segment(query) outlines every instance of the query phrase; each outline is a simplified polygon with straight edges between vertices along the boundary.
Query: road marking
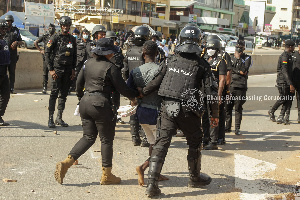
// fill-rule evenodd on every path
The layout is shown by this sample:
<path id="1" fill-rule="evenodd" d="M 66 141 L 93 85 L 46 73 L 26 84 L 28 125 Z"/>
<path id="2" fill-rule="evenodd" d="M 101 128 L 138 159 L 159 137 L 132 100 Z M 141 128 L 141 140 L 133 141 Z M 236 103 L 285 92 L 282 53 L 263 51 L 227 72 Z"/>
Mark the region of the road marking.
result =
<path id="1" fill-rule="evenodd" d="M 255 200 L 266 199 L 267 195 L 273 194 L 274 190 L 271 185 L 271 181 L 266 179 L 262 179 L 262 175 L 269 171 L 276 170 L 276 164 L 271 163 L 256 159 L 246 156 L 235 153 L 235 187 L 241 189 L 242 191 L 240 195 L 240 200 Z"/>
<path id="2" fill-rule="evenodd" d="M 254 75 L 250 75 L 247 77 L 256 77 L 269 76 L 274 76 L 278 74 L 276 73 L 272 74 L 274 73 L 270 74 L 266 74 Z"/>
<path id="3" fill-rule="evenodd" d="M 94 159 L 98 159 L 99 157 L 94 155 L 94 152 L 90 149 L 89 151 L 92 158 Z"/>
<path id="4" fill-rule="evenodd" d="M 276 132 L 272 133 L 268 135 L 266 135 L 260 138 L 255 139 L 255 141 L 262 141 L 268 138 L 279 134 L 287 131 L 291 129 L 283 129 L 281 130 L 280 130 Z"/>

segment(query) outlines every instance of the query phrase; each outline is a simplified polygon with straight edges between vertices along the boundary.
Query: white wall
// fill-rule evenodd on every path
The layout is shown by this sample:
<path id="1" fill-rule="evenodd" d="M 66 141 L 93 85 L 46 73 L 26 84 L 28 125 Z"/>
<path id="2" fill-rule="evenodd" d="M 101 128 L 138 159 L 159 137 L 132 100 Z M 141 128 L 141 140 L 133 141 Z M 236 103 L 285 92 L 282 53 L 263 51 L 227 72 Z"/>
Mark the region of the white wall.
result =
<path id="1" fill-rule="evenodd" d="M 276 13 L 271 22 L 273 30 L 278 29 L 280 29 L 280 25 L 284 25 L 288 27 L 288 31 L 289 30 L 291 29 L 292 19 L 292 12 L 293 0 L 273 0 L 271 5 L 276 7 Z M 287 8 L 287 11 L 282 11 L 281 8 Z M 280 22 L 280 20 L 285 20 L 285 22 Z"/>

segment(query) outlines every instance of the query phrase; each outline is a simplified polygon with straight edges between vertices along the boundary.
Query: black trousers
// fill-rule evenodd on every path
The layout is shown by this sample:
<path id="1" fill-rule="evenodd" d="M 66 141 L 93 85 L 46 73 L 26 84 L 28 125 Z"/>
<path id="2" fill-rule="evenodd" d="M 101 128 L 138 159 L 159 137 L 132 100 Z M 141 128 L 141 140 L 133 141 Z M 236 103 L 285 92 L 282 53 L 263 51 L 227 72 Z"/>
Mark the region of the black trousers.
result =
<path id="1" fill-rule="evenodd" d="M 45 62 L 45 59 L 43 55 L 43 87 L 47 87 L 48 82 L 48 78 L 49 70 Z"/>
<path id="2" fill-rule="evenodd" d="M 8 64 L 9 79 L 10 89 L 13 90 L 14 90 L 15 76 L 16 65 L 17 63 L 17 59 L 11 59 L 11 61 L 9 65 Z"/>
<path id="3" fill-rule="evenodd" d="M 193 112 L 183 112 L 181 108 L 177 117 L 169 117 L 166 111 L 166 105 L 163 101 L 161 110 L 161 114 L 158 119 L 157 128 L 157 138 L 155 143 L 153 149 L 150 160 L 150 166 L 151 166 L 153 165 L 153 162 L 159 162 L 161 167 L 153 169 L 150 167 L 149 172 L 150 177 L 159 177 L 160 171 L 168 151 L 171 142 L 172 136 L 176 134 L 178 129 L 182 130 L 186 138 L 189 149 L 187 158 L 191 159 L 193 158 L 197 159 L 197 155 L 192 155 L 192 152 L 197 152 L 196 150 L 200 149 L 201 145 L 202 139 L 203 134 L 201 130 L 201 118 L 197 117 Z"/>
<path id="4" fill-rule="evenodd" d="M 210 141 L 210 124 L 208 110 L 207 102 L 207 98 L 205 96 L 203 103 L 203 107 L 202 124 L 202 129 L 204 137 L 203 138 L 203 143 L 206 143 Z"/>
<path id="5" fill-rule="evenodd" d="M 217 143 L 218 139 L 225 139 L 225 102 L 223 99 L 222 102 L 219 106 L 219 121 L 218 126 L 214 127 L 210 127 L 210 134 L 211 142 L 213 143 Z M 224 99 L 224 96 L 223 97 Z"/>
<path id="6" fill-rule="evenodd" d="M 0 75 L 0 116 L 3 116 L 6 110 L 6 108 L 10 98 L 10 91 L 9 80 L 7 75 Z"/>
<path id="7" fill-rule="evenodd" d="M 79 158 L 83 154 L 94 144 L 98 135 L 99 135 L 101 143 L 102 167 L 112 167 L 113 147 L 113 142 L 115 134 L 116 121 L 112 119 L 114 118 L 112 110 L 108 99 L 100 96 L 92 96 L 85 94 L 80 102 L 79 108 L 80 114 L 82 121 L 83 132 L 83 136 L 75 145 L 69 154 L 72 155 L 75 160 Z"/>
<path id="8" fill-rule="evenodd" d="M 273 106 L 271 109 L 272 112 L 275 112 L 282 104 L 282 108 L 280 114 L 282 116 L 284 116 L 285 114 L 289 115 L 290 114 L 290 110 L 292 105 L 293 97 L 295 94 L 290 92 L 290 87 L 282 86 L 278 86 L 279 95 L 279 99 L 277 101 Z"/>
<path id="9" fill-rule="evenodd" d="M 238 88 L 231 88 L 231 92 L 232 96 L 231 95 L 230 99 L 226 99 L 225 111 L 226 113 L 226 122 L 225 129 L 227 130 L 231 130 L 232 122 L 232 115 L 233 107 L 235 107 L 235 130 L 240 129 L 242 118 L 243 105 L 246 101 L 246 89 Z"/>
<path id="10" fill-rule="evenodd" d="M 59 76 L 58 77 L 56 80 L 51 79 L 51 92 L 49 102 L 49 111 L 55 111 L 55 106 L 57 98 L 58 98 L 58 110 L 64 110 L 67 97 L 71 82 L 71 78 L 72 72 L 71 70 L 66 70 L 63 72 L 57 72 L 55 73 Z"/>

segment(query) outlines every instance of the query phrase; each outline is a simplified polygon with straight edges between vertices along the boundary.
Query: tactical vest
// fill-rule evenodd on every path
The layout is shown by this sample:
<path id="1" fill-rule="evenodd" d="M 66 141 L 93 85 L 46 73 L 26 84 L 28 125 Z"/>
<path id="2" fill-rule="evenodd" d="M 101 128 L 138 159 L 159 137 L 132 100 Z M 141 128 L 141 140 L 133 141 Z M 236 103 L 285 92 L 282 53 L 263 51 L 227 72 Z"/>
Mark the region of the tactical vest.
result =
<path id="1" fill-rule="evenodd" d="M 218 54 L 218 56 L 212 59 L 209 63 L 211 67 L 211 69 L 213 76 L 214 80 L 219 84 L 219 66 L 220 64 L 223 59 L 223 58 L 221 54 Z"/>
<path id="2" fill-rule="evenodd" d="M 158 72 L 158 70 L 159 66 L 154 63 L 145 63 L 145 64 L 137 68 L 133 69 L 133 76 L 134 82 L 137 87 L 145 87 L 155 76 Z M 159 109 L 160 105 L 162 100 L 160 96 L 158 96 L 157 92 L 154 92 L 142 98 L 142 100 L 140 104 L 140 106 L 153 109 Z"/>
<path id="3" fill-rule="evenodd" d="M 86 91 L 91 92 L 103 92 L 104 90 L 105 82 L 105 78 L 108 70 L 109 70 L 112 65 L 110 62 L 103 59 L 102 60 L 98 60 L 95 58 L 90 58 L 85 64 L 84 73 L 85 81 L 85 87 Z"/>
<path id="4" fill-rule="evenodd" d="M 55 62 L 59 64 L 60 65 L 72 65 L 73 63 L 73 57 L 75 52 L 76 42 L 74 38 L 74 37 L 69 34 L 68 36 L 58 35 L 57 34 L 58 40 L 56 46 L 53 52 L 55 53 L 55 59 L 54 57 Z"/>
<path id="5" fill-rule="evenodd" d="M 175 99 L 188 101 L 190 99 L 189 95 L 182 95 L 187 93 L 192 90 L 199 89 L 200 80 L 197 80 L 197 75 L 199 68 L 199 60 L 193 60 L 181 57 L 178 54 L 167 59 L 167 70 L 165 75 L 163 79 L 158 93 L 160 96 L 173 98 Z"/>
<path id="6" fill-rule="evenodd" d="M 247 88 L 247 83 L 248 75 L 245 76 L 240 74 L 241 73 L 235 73 L 233 70 L 232 74 L 231 87 L 238 88 Z M 232 68 L 236 68 L 238 71 L 238 72 L 243 70 L 241 69 L 245 69 L 245 62 L 249 59 L 251 59 L 251 57 L 245 54 L 243 55 L 242 55 L 240 59 L 236 59 L 236 58 L 233 59 L 233 63 Z"/>
<path id="7" fill-rule="evenodd" d="M 143 56 L 142 50 L 142 46 L 132 46 L 134 47 L 130 48 L 126 54 L 128 61 L 129 72 L 130 72 L 137 67 L 138 67 L 145 63 Z"/>
<path id="8" fill-rule="evenodd" d="M 10 64 L 10 55 L 9 48 L 5 40 L 0 40 L 0 66 L 2 65 L 6 65 Z"/>

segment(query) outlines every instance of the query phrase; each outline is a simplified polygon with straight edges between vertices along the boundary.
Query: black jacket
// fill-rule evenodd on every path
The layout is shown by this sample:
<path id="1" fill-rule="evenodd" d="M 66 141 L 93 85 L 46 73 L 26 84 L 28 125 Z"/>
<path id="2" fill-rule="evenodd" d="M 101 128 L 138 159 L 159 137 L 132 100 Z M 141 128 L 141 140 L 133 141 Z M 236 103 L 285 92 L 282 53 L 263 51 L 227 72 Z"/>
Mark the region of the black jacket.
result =
<path id="1" fill-rule="evenodd" d="M 278 62 L 277 69 L 277 84 L 280 86 L 284 86 L 289 87 L 291 84 L 292 86 L 292 71 L 293 65 L 292 54 L 289 53 L 285 51 L 280 55 Z"/>
<path id="2" fill-rule="evenodd" d="M 232 59 L 232 77 L 230 87 L 236 88 L 247 89 L 247 81 L 248 77 L 249 69 L 251 65 L 251 56 L 250 56 L 246 54 L 242 54 L 240 58 L 241 59 L 238 59 L 234 57 Z M 245 75 L 239 74 L 241 70 L 244 73 L 248 73 Z"/>

